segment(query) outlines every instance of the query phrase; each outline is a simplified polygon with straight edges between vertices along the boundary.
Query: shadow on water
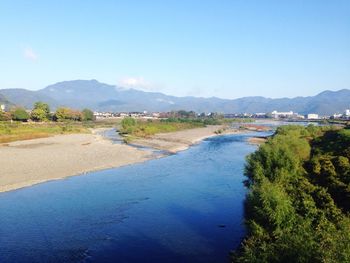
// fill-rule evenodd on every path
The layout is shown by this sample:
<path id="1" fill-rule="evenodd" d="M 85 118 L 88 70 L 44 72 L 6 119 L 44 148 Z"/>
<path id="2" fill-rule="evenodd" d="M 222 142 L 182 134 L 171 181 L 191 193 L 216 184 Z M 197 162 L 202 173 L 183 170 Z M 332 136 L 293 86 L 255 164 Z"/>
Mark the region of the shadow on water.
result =
<path id="1" fill-rule="evenodd" d="M 118 240 L 109 240 L 109 246 L 104 249 L 95 252 L 93 257 L 87 256 L 85 262 L 112 262 L 110 263 L 119 262 L 123 262 L 127 263 L 132 262 L 145 262 L 149 263 L 160 262 L 170 262 L 168 263 L 186 262 L 190 263 L 191 262 L 187 255 L 179 253 L 168 247 L 158 240 L 143 235 L 140 233 L 136 236 L 131 236 L 123 237 L 123 241 L 126 245 L 122 247 L 117 245 L 119 244 Z"/>

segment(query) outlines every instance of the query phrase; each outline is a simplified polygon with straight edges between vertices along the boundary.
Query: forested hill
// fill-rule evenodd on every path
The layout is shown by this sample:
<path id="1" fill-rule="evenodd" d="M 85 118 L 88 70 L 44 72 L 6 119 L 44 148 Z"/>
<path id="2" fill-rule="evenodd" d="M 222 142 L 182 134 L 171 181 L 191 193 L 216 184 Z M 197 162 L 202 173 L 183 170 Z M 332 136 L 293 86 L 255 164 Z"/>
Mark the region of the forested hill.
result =
<path id="1" fill-rule="evenodd" d="M 12 103 L 8 101 L 8 100 L 4 95 L 0 94 L 0 104 L 3 104 L 7 106 L 11 106 L 12 104 Z"/>
<path id="2" fill-rule="evenodd" d="M 213 97 L 209 98 L 194 97 L 190 96 L 184 97 L 179 97 L 167 95 L 159 92 L 147 92 L 135 89 L 128 89 L 99 82 L 96 80 L 75 80 L 71 81 L 65 81 L 50 85 L 43 89 L 35 91 L 31 91 L 24 89 L 4 89 L 0 90 L 0 94 L 2 94 L 15 104 L 31 109 L 36 101 L 40 101 L 48 103 L 52 110 L 59 106 L 66 106 L 78 109 L 89 108 L 93 110 L 106 111 L 151 111 L 192 110 L 198 112 L 244 113 L 271 112 L 275 110 L 280 111 L 293 111 L 301 114 L 316 113 L 323 115 L 331 115 L 335 113 L 342 113 L 350 107 L 350 90 L 345 89 L 337 91 L 325 91 L 313 96 L 306 97 L 284 98 L 273 99 L 257 96 L 234 99 L 225 99 Z M 233 92 L 232 96 L 236 96 Z"/>
<path id="3" fill-rule="evenodd" d="M 247 179 L 246 184 L 249 189 L 246 201 L 246 219 L 248 234 L 242 245 L 232 256 L 232 262 L 350 262 L 350 147 L 350 129 L 335 130 L 327 127 L 313 127 L 288 126 L 278 128 L 276 135 L 247 158 L 246 173 Z"/>
<path id="4" fill-rule="evenodd" d="M 0 104 L 4 104 L 8 102 L 6 98 L 1 94 L 0 95 Z"/>

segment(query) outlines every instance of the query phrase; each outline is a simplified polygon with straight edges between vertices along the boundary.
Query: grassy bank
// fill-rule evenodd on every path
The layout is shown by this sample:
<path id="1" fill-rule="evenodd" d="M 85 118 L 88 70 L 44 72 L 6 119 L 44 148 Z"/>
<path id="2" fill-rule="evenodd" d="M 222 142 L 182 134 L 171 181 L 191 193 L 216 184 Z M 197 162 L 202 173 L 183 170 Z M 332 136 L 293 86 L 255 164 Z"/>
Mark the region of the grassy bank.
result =
<path id="1" fill-rule="evenodd" d="M 121 123 L 119 133 L 125 137 L 125 142 L 129 142 L 136 138 L 146 138 L 159 133 L 175 132 L 181 130 L 197 128 L 205 127 L 208 125 L 223 125 L 227 126 L 235 122 L 241 122 L 241 119 L 231 119 L 207 117 L 200 117 L 196 118 L 179 118 L 155 119 L 144 120 L 140 119 L 128 118 L 123 119 Z M 226 129 L 220 129 L 214 133 L 220 134 Z M 248 119 L 244 122 L 252 122 L 255 120 Z"/>
<path id="2" fill-rule="evenodd" d="M 0 122 L 0 143 L 4 143 L 22 140 L 41 138 L 47 137 L 60 134 L 84 133 L 88 133 L 90 132 L 89 128 L 110 127 L 114 126 L 116 122 L 103 122 L 48 122 L 38 123 L 6 122 Z"/>
<path id="3" fill-rule="evenodd" d="M 129 138 L 138 137 L 145 138 L 153 135 L 159 133 L 175 132 L 176 131 L 195 128 L 205 127 L 206 124 L 202 121 L 198 121 L 182 119 L 153 120 L 138 120 L 131 118 L 125 118 L 121 123 L 120 133 L 125 136 Z"/>

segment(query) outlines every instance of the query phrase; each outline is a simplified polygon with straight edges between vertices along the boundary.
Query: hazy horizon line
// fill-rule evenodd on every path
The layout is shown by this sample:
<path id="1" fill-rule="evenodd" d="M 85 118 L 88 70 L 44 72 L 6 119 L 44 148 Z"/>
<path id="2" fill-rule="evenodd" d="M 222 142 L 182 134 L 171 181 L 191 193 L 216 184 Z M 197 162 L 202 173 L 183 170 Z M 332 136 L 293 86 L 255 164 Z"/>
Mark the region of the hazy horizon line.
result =
<path id="1" fill-rule="evenodd" d="M 106 82 L 97 80 L 96 78 L 91 78 L 93 79 L 75 79 L 59 81 L 44 86 L 44 87 L 36 89 L 24 88 L 0 88 L 0 92 L 1 90 L 12 89 L 19 89 L 31 91 L 38 91 L 59 83 L 67 82 L 82 81 L 95 81 L 101 84 L 103 84 L 116 87 L 117 88 L 127 90 L 132 90 L 130 89 L 151 93 L 159 93 L 163 94 L 167 96 L 178 97 L 191 97 L 209 99 L 213 99 L 232 100 L 251 97 L 260 97 L 268 99 L 286 99 L 303 98 L 316 96 L 324 92 L 338 92 L 343 90 L 347 90 L 350 91 L 350 88 L 329 89 L 321 90 L 317 93 L 304 96 L 300 95 L 288 96 L 282 97 L 278 97 L 264 96 L 259 94 L 257 95 L 248 95 L 237 97 L 233 97 L 227 98 L 229 97 L 209 96 L 204 96 L 198 95 L 200 96 L 192 95 L 177 95 L 166 93 L 168 92 L 150 90 L 144 89 L 140 87 L 133 86 L 131 87 L 127 87 L 121 86 L 117 84 L 110 84 Z"/>

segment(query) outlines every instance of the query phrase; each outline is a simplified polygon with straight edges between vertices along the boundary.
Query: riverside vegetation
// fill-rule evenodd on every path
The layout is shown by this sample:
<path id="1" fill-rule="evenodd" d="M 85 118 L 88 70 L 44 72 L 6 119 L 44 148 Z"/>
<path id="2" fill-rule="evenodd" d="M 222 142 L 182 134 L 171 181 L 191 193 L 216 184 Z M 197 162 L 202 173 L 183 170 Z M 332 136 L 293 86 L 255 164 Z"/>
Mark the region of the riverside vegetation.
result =
<path id="1" fill-rule="evenodd" d="M 47 137 L 60 134 L 83 133 L 88 133 L 90 132 L 88 128 L 92 128 L 96 126 L 94 123 L 89 123 L 63 122 L 57 123 L 53 122 L 41 123 L 30 123 L 12 122 L 14 123 L 6 122 L 0 122 L 0 143 L 5 143 L 14 141 L 41 138 Z"/>
<path id="2" fill-rule="evenodd" d="M 350 262 L 350 129 L 338 129 L 327 127 L 314 127 L 287 126 L 278 128 L 275 135 L 248 157 L 245 172 L 247 179 L 245 183 L 249 190 L 246 201 L 246 221 L 248 233 L 240 248 L 232 254 L 232 262 Z"/>
<path id="3" fill-rule="evenodd" d="M 5 143 L 14 141 L 41 138 L 59 134 L 84 133 L 88 133 L 90 132 L 88 128 L 102 127 L 111 126 L 111 123 L 101 122 L 95 122 L 93 119 L 93 113 L 91 110 L 87 109 L 80 111 L 64 107 L 58 108 L 52 115 L 48 104 L 42 102 L 38 102 L 34 104 L 34 107 L 29 114 L 24 108 L 17 107 L 8 112 L 4 112 L 0 111 L 0 143 Z"/>
<path id="4" fill-rule="evenodd" d="M 176 131 L 195 128 L 200 128 L 204 127 L 208 125 L 227 125 L 234 122 L 253 122 L 253 119 L 234 119 L 224 118 L 223 115 L 216 113 L 211 113 L 209 116 L 203 113 L 198 115 L 192 111 L 187 111 L 181 110 L 179 111 L 173 111 L 169 113 L 167 118 L 159 119 L 150 119 L 146 120 L 136 119 L 129 117 L 123 119 L 121 123 L 121 127 L 119 133 L 124 136 L 124 141 L 129 142 L 135 138 L 146 138 L 159 133 L 175 132 Z M 221 134 L 224 130 L 224 128 L 220 128 L 214 133 Z"/>
<path id="5" fill-rule="evenodd" d="M 11 121 L 9 120 L 16 121 L 27 122 L 29 119 L 35 122 L 54 121 L 92 121 L 94 118 L 93 113 L 90 109 L 85 109 L 81 111 L 65 107 L 58 107 L 55 113 L 51 114 L 49 105 L 45 103 L 41 102 L 36 102 L 33 108 L 30 113 L 21 107 L 17 107 L 13 108 L 8 112 L 0 111 L 0 121 Z"/>
<path id="6" fill-rule="evenodd" d="M 131 118 L 132 117 L 127 117 L 122 120 L 120 129 L 119 133 L 124 136 L 124 141 L 127 143 L 131 141 L 136 138 L 147 138 L 151 136 L 156 134 L 161 133 L 173 132 L 187 129 L 200 128 L 204 127 L 208 125 L 220 125 L 224 123 L 223 119 L 215 118 L 197 118 L 181 117 L 179 118 L 175 117 L 157 120 L 153 119 L 144 120 Z M 222 130 L 221 129 L 216 132 L 221 134 Z"/>

